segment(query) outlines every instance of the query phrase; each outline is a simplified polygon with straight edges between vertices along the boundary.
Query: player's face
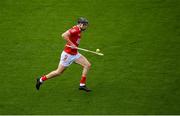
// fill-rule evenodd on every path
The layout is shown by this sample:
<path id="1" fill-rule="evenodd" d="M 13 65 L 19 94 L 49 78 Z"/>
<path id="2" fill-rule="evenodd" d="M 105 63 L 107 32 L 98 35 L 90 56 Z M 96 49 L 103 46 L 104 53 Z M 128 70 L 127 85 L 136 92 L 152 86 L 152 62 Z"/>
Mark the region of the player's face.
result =
<path id="1" fill-rule="evenodd" d="M 87 29 L 88 25 L 89 24 L 81 24 L 80 27 L 82 31 L 85 31 Z"/>

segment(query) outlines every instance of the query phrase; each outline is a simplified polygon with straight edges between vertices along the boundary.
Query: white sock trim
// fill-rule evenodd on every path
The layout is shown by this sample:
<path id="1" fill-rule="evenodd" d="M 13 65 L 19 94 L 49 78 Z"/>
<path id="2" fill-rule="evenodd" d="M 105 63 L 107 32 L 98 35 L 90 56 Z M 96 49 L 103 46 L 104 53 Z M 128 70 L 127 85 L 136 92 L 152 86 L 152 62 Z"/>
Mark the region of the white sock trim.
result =
<path id="1" fill-rule="evenodd" d="M 85 86 L 85 84 L 84 83 L 80 83 L 80 86 Z"/>
<path id="2" fill-rule="evenodd" d="M 41 79 L 40 77 L 40 82 L 43 83 L 42 77 Z"/>

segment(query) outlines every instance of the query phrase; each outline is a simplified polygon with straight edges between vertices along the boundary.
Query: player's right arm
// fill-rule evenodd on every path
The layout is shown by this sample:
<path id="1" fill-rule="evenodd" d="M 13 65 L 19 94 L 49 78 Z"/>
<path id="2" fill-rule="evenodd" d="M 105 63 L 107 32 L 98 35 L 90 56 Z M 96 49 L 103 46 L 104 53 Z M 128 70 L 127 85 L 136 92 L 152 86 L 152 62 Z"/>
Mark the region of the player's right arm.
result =
<path id="1" fill-rule="evenodd" d="M 72 40 L 68 39 L 70 38 L 70 33 L 71 32 L 67 31 L 62 34 L 62 38 L 66 40 L 72 47 L 72 48 L 76 48 L 76 45 L 72 44 L 74 43 L 70 41 Z"/>

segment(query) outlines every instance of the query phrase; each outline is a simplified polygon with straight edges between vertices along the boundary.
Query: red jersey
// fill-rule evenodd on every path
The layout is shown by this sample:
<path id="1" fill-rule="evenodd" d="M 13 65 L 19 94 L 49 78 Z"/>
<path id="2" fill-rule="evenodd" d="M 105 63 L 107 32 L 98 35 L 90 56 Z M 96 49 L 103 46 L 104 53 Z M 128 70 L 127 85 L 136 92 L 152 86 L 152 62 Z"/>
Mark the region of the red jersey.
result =
<path id="1" fill-rule="evenodd" d="M 81 36 L 81 31 L 79 27 L 77 26 L 76 26 L 72 27 L 72 28 L 68 30 L 70 34 L 69 40 L 75 45 L 78 47 L 79 45 L 80 40 Z M 77 53 L 77 49 L 74 49 L 70 47 L 65 46 L 64 51 L 69 54 L 74 55 L 78 54 Z M 67 41 L 66 45 L 70 45 Z"/>

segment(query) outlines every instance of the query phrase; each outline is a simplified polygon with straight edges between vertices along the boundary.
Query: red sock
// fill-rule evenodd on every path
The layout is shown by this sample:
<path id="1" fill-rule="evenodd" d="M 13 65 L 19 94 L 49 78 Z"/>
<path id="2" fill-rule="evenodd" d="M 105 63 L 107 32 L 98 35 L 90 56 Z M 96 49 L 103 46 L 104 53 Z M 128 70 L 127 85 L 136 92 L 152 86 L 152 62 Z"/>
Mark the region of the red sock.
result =
<path id="1" fill-rule="evenodd" d="M 86 82 L 86 76 L 82 76 L 81 80 L 80 81 L 81 84 L 85 84 Z"/>
<path id="2" fill-rule="evenodd" d="M 46 81 L 47 79 L 47 77 L 45 75 L 41 77 L 42 81 Z"/>

